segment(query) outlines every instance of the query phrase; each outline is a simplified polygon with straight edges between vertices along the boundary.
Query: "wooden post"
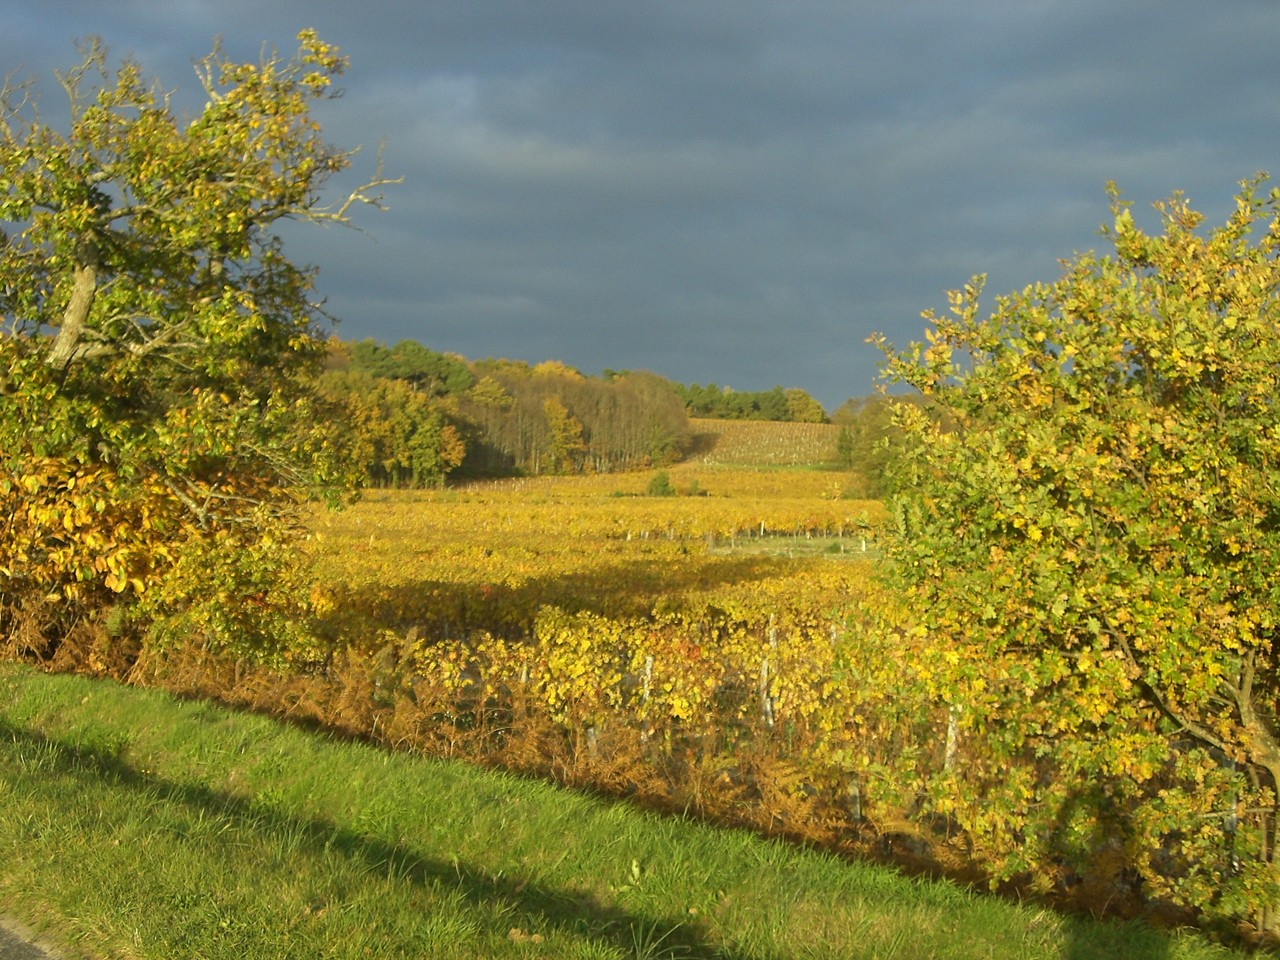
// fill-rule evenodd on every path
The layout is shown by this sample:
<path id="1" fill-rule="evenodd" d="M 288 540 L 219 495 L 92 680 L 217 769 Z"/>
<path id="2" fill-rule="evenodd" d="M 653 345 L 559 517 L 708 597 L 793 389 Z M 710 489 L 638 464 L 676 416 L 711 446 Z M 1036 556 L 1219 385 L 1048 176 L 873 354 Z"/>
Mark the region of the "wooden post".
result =
<path id="1" fill-rule="evenodd" d="M 768 655 L 762 659 L 761 667 L 759 692 L 762 714 L 767 727 L 772 728 L 775 722 L 774 705 L 774 699 L 769 692 L 770 670 L 770 661 Z M 776 653 L 777 645 L 777 631 L 774 622 L 774 616 L 771 613 L 768 631 L 768 640 L 771 652 Z"/>

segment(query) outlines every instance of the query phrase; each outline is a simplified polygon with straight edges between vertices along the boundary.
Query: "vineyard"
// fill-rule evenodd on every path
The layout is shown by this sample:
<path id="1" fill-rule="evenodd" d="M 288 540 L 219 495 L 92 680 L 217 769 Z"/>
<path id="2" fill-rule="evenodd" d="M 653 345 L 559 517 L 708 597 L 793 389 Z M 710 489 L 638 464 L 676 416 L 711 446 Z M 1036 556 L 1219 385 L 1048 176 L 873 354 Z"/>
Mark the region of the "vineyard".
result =
<path id="1" fill-rule="evenodd" d="M 984 793 L 963 794 L 965 775 L 996 769 L 966 716 L 951 707 L 937 679 L 956 652 L 933 643 L 918 614 L 875 576 L 886 517 L 882 503 L 841 497 L 848 477 L 832 471 L 683 464 L 664 471 L 674 495 L 649 496 L 652 474 L 520 478 L 426 491 L 374 491 L 346 510 L 310 514 L 303 550 L 313 586 L 297 598 L 298 621 L 276 656 L 256 663 L 192 644 L 143 656 L 137 664 L 113 667 L 110 634 L 99 636 L 90 650 L 70 641 L 58 649 L 58 661 L 258 709 L 396 747 L 492 765 L 864 855 L 884 856 L 973 878 L 1002 865 L 980 829 L 994 813 Z M 1154 883 L 1179 882 L 1178 873 L 1152 871 L 1146 890 L 1134 882 L 1129 855 L 1091 839 L 1076 861 L 1004 874 L 1031 890 L 1100 911 L 1138 911 L 1172 903 Z M 1057 783 L 1050 762 L 1031 756 L 992 773 L 1028 803 Z M 1082 814 L 1069 827 L 1080 834 L 1105 828 Z M 1153 831 L 1152 848 L 1173 851 L 1176 843 Z"/>
<path id="2" fill-rule="evenodd" d="M 319 618 L 316 648 L 290 651 L 305 671 L 322 662 L 330 673 L 371 665 L 368 680 L 383 729 L 427 749 L 508 763 L 644 797 L 799 832 L 857 822 L 876 797 L 876 785 L 852 773 L 892 762 L 881 727 L 894 723 L 892 705 L 868 702 L 868 690 L 880 698 L 899 666 L 859 627 L 880 605 L 863 552 L 882 514 L 879 503 L 835 499 L 830 474 L 681 467 L 671 471 L 676 490 L 697 490 L 698 496 L 644 497 L 646 475 L 510 480 L 444 491 L 379 492 L 342 513 L 316 515 L 309 543 L 320 582 L 311 600 Z M 771 556 L 729 549 L 767 543 L 801 545 L 816 540 L 845 547 L 818 555 Z M 841 682 L 850 675 L 887 678 L 885 684 Z"/>
<path id="3" fill-rule="evenodd" d="M 290 647 L 286 680 L 260 687 L 225 673 L 204 688 L 235 691 L 245 702 L 437 755 L 461 757 L 845 849 L 899 858 L 974 875 L 990 857 L 958 819 L 920 805 L 932 790 L 943 797 L 962 766 L 981 770 L 988 761 L 936 688 L 937 659 L 917 619 L 874 575 L 884 511 L 881 503 L 840 498 L 846 476 L 826 471 L 684 464 L 666 471 L 677 496 L 646 496 L 650 474 L 523 478 L 431 491 L 377 491 L 344 512 L 315 514 L 307 544 L 316 577 L 311 645 Z M 1143 903 L 1118 856 L 1077 872 L 1066 867 L 1035 880 L 1037 893 L 1053 890 L 1095 910 L 1137 910 Z M 1035 763 L 1007 770 L 1009 783 L 1034 796 Z"/>
<path id="4" fill-rule="evenodd" d="M 710 552 L 709 547 L 759 541 L 804 542 L 814 538 L 848 540 L 847 558 L 859 556 L 881 514 L 879 503 L 830 499 L 826 479 L 815 475 L 676 471 L 676 485 L 706 493 L 695 497 L 643 497 L 644 476 L 543 478 L 477 484 L 458 491 L 375 493 L 349 511 L 316 516 L 311 541 L 321 579 L 342 597 L 337 636 L 412 628 L 418 636 L 446 642 L 455 632 L 472 638 L 479 630 L 511 637 L 529 635 L 541 609 L 611 618 L 650 617 L 660 611 L 686 614 L 696 606 L 775 612 L 779 595 L 827 612 L 866 580 L 863 566 L 770 563 Z"/>
<path id="5" fill-rule="evenodd" d="M 802 466 L 837 462 L 837 442 L 840 428 L 834 424 L 745 420 L 689 419 L 693 442 L 692 459 L 706 465 L 766 466 Z"/>

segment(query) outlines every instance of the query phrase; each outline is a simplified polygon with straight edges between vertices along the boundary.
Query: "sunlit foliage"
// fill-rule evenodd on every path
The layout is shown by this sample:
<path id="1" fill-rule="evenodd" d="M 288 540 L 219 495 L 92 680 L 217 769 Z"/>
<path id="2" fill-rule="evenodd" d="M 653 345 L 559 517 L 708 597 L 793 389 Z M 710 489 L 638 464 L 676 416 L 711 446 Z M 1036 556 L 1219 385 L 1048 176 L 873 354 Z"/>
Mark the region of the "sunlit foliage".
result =
<path id="1" fill-rule="evenodd" d="M 348 512 L 318 515 L 313 523 L 322 643 L 309 656 L 322 658 L 351 645 L 378 666 L 382 694 L 436 710 L 444 723 L 477 724 L 486 710 L 499 717 L 514 709 L 542 718 L 601 762 L 623 742 L 647 756 L 648 771 L 630 770 L 637 782 L 662 779 L 660 767 L 675 758 L 726 773 L 724 797 L 744 789 L 741 770 L 753 756 L 786 757 L 788 789 L 821 788 L 822 802 L 843 810 L 851 778 L 859 782 L 859 815 L 898 816 L 904 780 L 897 776 L 908 698 L 899 696 L 907 675 L 893 655 L 900 641 L 867 625 L 889 612 L 869 574 L 867 558 L 880 505 L 829 499 L 819 475 L 794 473 L 789 484 L 767 473 L 670 470 L 674 488 L 705 487 L 709 496 L 640 497 L 647 475 L 546 478 L 469 485 L 456 491 L 370 495 Z M 830 545 L 822 553 L 790 558 L 786 545 L 801 547 L 814 537 Z M 732 547 L 774 541 L 781 549 L 768 557 Z"/>
<path id="2" fill-rule="evenodd" d="M 980 280 L 952 295 L 949 315 L 928 314 L 927 342 L 888 356 L 889 375 L 920 390 L 933 417 L 909 407 L 902 421 L 913 442 L 896 502 L 895 581 L 905 604 L 918 613 L 922 661 L 933 695 L 953 716 L 958 758 L 930 784 L 933 807 L 961 823 L 979 848 L 1009 873 L 1086 867 L 1104 849 L 1155 892 L 1218 914 L 1253 913 L 1264 928 L 1280 923 L 1276 799 L 1280 778 L 1279 676 L 1275 667 L 1280 590 L 1280 194 L 1246 181 L 1225 224 L 1202 232 L 1202 219 L 1180 195 L 1158 205 L 1162 233 L 1147 234 L 1113 191 L 1112 254 L 1079 254 L 1056 280 L 998 300 L 989 317 L 979 309 Z"/>
<path id="3" fill-rule="evenodd" d="M 328 178 L 348 166 L 349 156 L 325 144 L 310 111 L 345 68 L 345 58 L 308 30 L 291 60 L 270 53 L 254 64 L 230 61 L 219 48 L 195 66 L 205 106 L 189 118 L 174 112 L 166 92 L 129 59 L 113 70 L 100 43 L 88 43 L 77 66 L 57 76 L 71 110 L 65 130 L 53 127 L 38 108 L 35 88 L 8 83 L 0 92 L 0 386 L 0 633 L 21 638 L 24 648 L 43 652 L 74 630 L 98 623 L 147 627 L 152 637 L 193 633 L 199 641 L 251 650 L 288 634 L 289 612 L 274 609 L 269 581 L 286 567 L 289 517 L 301 489 L 337 491 L 347 479 L 334 457 L 306 379 L 323 353 L 310 298 L 314 273 L 289 262 L 274 227 L 282 220 L 341 222 L 379 178 L 330 208 L 322 205 L 319 192 Z"/>

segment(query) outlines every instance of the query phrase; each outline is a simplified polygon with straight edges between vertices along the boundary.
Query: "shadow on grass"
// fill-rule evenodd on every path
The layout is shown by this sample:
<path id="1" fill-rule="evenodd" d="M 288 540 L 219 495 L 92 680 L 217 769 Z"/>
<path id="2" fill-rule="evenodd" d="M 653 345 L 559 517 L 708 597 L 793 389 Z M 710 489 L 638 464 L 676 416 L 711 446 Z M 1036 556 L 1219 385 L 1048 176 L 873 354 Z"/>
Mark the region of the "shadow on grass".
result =
<path id="1" fill-rule="evenodd" d="M 335 851 L 373 874 L 392 874 L 416 886 L 457 892 L 476 908 L 510 907 L 520 915 L 542 920 L 548 930 L 559 931 L 631 954 L 643 943 L 661 944 L 660 955 L 702 960 L 779 960 L 753 951 L 747 955 L 710 943 L 698 925 L 668 916 L 652 916 L 603 903 L 585 891 L 554 888 L 515 877 L 495 877 L 466 863 L 424 855 L 406 845 L 389 843 L 323 820 L 292 816 L 255 805 L 236 795 L 197 786 L 178 784 L 142 772 L 113 752 L 93 747 L 69 744 L 20 728 L 0 719 L 0 735 L 41 750 L 52 759 L 53 768 L 72 777 L 92 776 L 203 813 L 237 820 L 268 833 L 281 832 L 302 843 L 318 857 Z"/>

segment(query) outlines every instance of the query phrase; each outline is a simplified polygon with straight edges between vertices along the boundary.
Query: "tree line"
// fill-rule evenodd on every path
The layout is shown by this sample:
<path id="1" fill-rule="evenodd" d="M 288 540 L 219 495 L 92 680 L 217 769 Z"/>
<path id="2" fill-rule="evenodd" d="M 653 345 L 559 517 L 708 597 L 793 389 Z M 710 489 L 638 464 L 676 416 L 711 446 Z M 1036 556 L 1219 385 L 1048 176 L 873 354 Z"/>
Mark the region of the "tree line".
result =
<path id="1" fill-rule="evenodd" d="M 705 386 L 696 383 L 691 385 L 676 384 L 676 388 L 690 416 L 702 418 L 760 420 L 770 421 L 822 423 L 828 422 L 827 414 L 821 404 L 803 389 L 777 386 L 767 391 L 741 391 L 711 383 Z"/>
<path id="2" fill-rule="evenodd" d="M 370 339 L 352 343 L 330 340 L 326 367 L 319 381 L 321 392 L 330 402 L 334 426 L 371 484 L 383 486 L 433 486 L 455 478 L 618 471 L 670 465 L 689 452 L 691 416 L 826 423 L 826 411 L 806 392 L 797 388 L 754 393 L 682 385 L 645 371 L 607 371 L 594 378 L 555 360 L 536 364 L 503 359 L 467 360 L 406 339 L 390 346 Z M 863 429 L 855 456 L 872 451 L 871 435 Z"/>
<path id="3" fill-rule="evenodd" d="M 410 340 L 388 346 L 368 340 L 352 344 L 330 341 L 327 369 L 319 379 L 320 392 L 331 402 L 332 424 L 372 484 L 395 486 L 436 486 L 451 478 L 617 471 L 669 464 L 681 458 L 689 442 L 688 418 L 675 388 L 663 378 L 644 372 L 611 373 L 604 378 L 589 377 L 555 360 L 533 365 L 518 361 L 488 359 L 474 362 L 434 351 Z"/>

